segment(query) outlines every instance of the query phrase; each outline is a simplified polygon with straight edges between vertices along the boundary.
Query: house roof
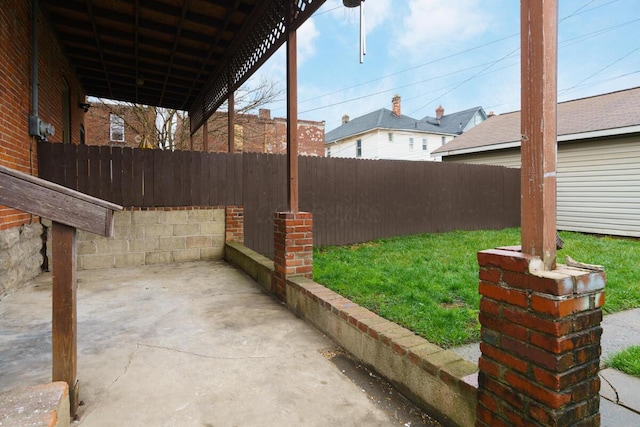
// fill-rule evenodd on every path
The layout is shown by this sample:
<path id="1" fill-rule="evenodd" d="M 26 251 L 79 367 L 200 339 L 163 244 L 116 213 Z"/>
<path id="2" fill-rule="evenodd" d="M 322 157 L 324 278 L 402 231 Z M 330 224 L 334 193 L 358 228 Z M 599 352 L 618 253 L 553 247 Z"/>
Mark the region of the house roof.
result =
<path id="1" fill-rule="evenodd" d="M 369 131 L 375 129 L 401 130 L 407 131 L 454 135 L 462 133 L 462 130 L 478 111 L 484 114 L 482 107 L 475 107 L 470 109 L 447 115 L 443 115 L 439 121 L 434 117 L 427 116 L 422 119 L 417 119 L 404 115 L 397 115 L 385 108 L 377 110 L 350 120 L 338 127 L 326 133 L 325 138 L 325 143 L 329 143 Z"/>
<path id="2" fill-rule="evenodd" d="M 69 59 L 88 95 L 123 101 L 184 110 L 188 110 L 196 128 L 227 99 L 229 91 L 237 89 L 286 41 L 288 27 L 295 30 L 326 0 L 304 0 L 293 2 L 274 0 L 144 0 L 40 0 L 40 6 L 46 18 L 53 27 Z M 292 16 L 289 26 L 287 16 Z M 287 10 L 290 2 L 293 9 Z"/>
<path id="3" fill-rule="evenodd" d="M 640 132 L 640 87 L 559 103 L 557 111 L 558 120 L 557 125 L 558 141 L 633 132 Z M 518 111 L 491 117 L 460 136 L 434 151 L 432 154 L 451 155 L 505 148 L 520 145 L 520 111 Z"/>

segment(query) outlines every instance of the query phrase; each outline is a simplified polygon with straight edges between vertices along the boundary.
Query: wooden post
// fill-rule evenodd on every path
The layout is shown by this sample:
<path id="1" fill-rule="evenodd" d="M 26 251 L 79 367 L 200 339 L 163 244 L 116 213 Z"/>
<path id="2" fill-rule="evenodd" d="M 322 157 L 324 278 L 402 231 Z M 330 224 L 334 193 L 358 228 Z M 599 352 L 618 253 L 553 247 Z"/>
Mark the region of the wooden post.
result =
<path id="1" fill-rule="evenodd" d="M 233 88 L 231 75 L 229 75 L 228 84 L 228 153 L 235 153 L 235 101 L 234 92 Z"/>
<path id="2" fill-rule="evenodd" d="M 208 152 L 208 120 L 204 120 L 202 127 L 203 131 L 203 142 L 202 151 L 204 152 Z"/>
<path id="3" fill-rule="evenodd" d="M 298 203 L 298 124 L 297 116 L 298 114 L 297 99 L 297 42 L 296 31 L 291 28 L 288 29 L 287 52 L 287 166 L 288 188 L 288 207 L 290 212 L 298 212 L 299 208 Z M 293 2 L 289 2 L 291 7 L 293 7 Z M 292 13 L 288 19 L 292 20 Z"/>
<path id="4" fill-rule="evenodd" d="M 76 281 L 76 228 L 53 221 L 52 226 L 53 286 L 52 297 L 52 381 L 66 381 L 69 387 L 70 408 L 72 417 L 77 413 L 79 389 L 77 379 L 77 326 Z"/>
<path id="5" fill-rule="evenodd" d="M 522 253 L 540 256 L 547 270 L 555 269 L 556 259 L 556 180 L 557 130 L 557 0 L 521 0 L 521 139 L 522 166 L 521 171 L 521 203 Z"/>

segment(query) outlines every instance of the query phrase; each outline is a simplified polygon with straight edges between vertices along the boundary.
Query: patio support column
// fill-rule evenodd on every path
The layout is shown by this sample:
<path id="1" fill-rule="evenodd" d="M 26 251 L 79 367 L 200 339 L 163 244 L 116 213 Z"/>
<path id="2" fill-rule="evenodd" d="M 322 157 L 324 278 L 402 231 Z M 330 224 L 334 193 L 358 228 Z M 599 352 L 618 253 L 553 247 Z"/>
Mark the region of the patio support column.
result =
<path id="1" fill-rule="evenodd" d="M 235 99 L 234 92 L 232 88 L 232 80 L 230 75 L 229 77 L 228 88 L 228 153 L 235 153 Z"/>
<path id="2" fill-rule="evenodd" d="M 556 110 L 557 0 L 521 0 L 522 102 L 522 168 L 521 173 L 522 247 L 508 247 L 478 252 L 481 336 L 478 383 L 477 426 L 518 425 L 571 426 L 600 426 L 599 368 L 602 309 L 604 302 L 605 273 L 597 266 L 575 263 L 570 267 L 556 263 Z"/>
<path id="3" fill-rule="evenodd" d="M 286 284 L 287 278 L 296 275 L 301 275 L 311 278 L 313 270 L 313 251 L 312 214 L 307 212 L 299 212 L 298 175 L 298 139 L 297 76 L 297 46 L 296 31 L 292 26 L 294 14 L 294 2 L 287 2 L 289 9 L 289 26 L 287 33 L 287 180 L 288 212 L 276 212 L 274 218 L 274 272 L 272 276 L 272 292 L 281 300 L 286 302 Z"/>
<path id="4" fill-rule="evenodd" d="M 311 213 L 305 212 L 279 212 L 274 215 L 274 272 L 272 276 L 272 291 L 281 301 L 286 301 L 286 281 L 289 276 L 304 276 L 312 279 L 313 267 L 313 221 Z"/>
<path id="5" fill-rule="evenodd" d="M 208 152 L 208 120 L 204 121 L 204 122 L 202 126 L 203 132 L 203 146 L 202 151 L 204 152 Z"/>
<path id="6" fill-rule="evenodd" d="M 522 159 L 521 174 L 521 208 L 522 248 L 523 252 L 541 257 L 547 270 L 555 268 L 556 256 L 556 169 L 557 145 L 557 0 L 521 0 L 521 155 Z"/>
<path id="7" fill-rule="evenodd" d="M 297 91 L 297 39 L 295 30 L 289 29 L 288 33 L 287 48 L 287 152 L 288 206 L 290 212 L 297 212 L 299 208 L 298 201 L 298 122 Z M 293 2 L 289 2 L 289 7 L 293 8 Z M 290 15 L 292 20 L 292 10 Z"/>
<path id="8" fill-rule="evenodd" d="M 76 270 L 76 228 L 53 221 L 52 226 L 52 258 L 53 272 L 52 307 L 52 382 L 63 381 L 67 383 L 69 388 L 70 410 L 72 418 L 77 413 L 79 388 L 77 378 L 77 331 Z"/>

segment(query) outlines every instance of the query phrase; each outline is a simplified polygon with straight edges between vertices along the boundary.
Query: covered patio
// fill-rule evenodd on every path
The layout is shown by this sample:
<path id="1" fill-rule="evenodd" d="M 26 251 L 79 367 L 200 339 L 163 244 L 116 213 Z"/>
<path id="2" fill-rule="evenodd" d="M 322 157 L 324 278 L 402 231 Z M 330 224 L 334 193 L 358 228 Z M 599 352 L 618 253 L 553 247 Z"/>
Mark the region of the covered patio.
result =
<path id="1" fill-rule="evenodd" d="M 375 393 L 355 383 L 330 360 L 337 347 L 333 342 L 261 290 L 254 281 L 222 261 L 84 271 L 78 272 L 78 372 L 82 380 L 77 425 L 96 426 L 128 425 L 135 426 L 193 426 L 212 425 L 245 426 L 283 425 L 325 426 L 330 425 L 361 426 L 403 425 L 423 419 L 409 407 L 391 410 L 378 404 Z M 0 318 L 4 319 L 0 341 L 0 358 L 3 368 L 0 372 L 0 393 L 29 384 L 45 384 L 51 379 L 51 274 L 45 272 L 0 303 Z"/>

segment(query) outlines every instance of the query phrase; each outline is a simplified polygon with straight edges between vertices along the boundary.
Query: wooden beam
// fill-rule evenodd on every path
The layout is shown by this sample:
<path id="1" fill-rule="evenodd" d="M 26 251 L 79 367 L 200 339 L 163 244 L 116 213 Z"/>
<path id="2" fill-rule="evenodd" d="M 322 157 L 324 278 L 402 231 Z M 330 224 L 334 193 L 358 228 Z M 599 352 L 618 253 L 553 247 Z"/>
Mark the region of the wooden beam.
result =
<path id="1" fill-rule="evenodd" d="M 229 83 L 228 106 L 228 153 L 235 153 L 235 99 L 234 92 L 231 86 L 231 77 Z"/>
<path id="2" fill-rule="evenodd" d="M 0 166 L 0 204 L 62 223 L 77 228 L 104 236 L 109 237 L 113 236 L 113 210 L 122 210 L 121 206 L 99 199 L 84 194 L 42 179 L 4 167 Z"/>
<path id="3" fill-rule="evenodd" d="M 556 168 L 557 144 L 557 0 L 521 0 L 521 131 L 522 135 L 521 202 L 522 248 L 524 253 L 540 256 L 547 270 L 555 269 L 556 257 Z"/>
<path id="4" fill-rule="evenodd" d="M 296 31 L 291 28 L 288 29 L 287 50 L 287 166 L 288 188 L 288 208 L 290 212 L 298 212 L 299 208 L 298 197 L 298 122 L 297 91 L 297 42 Z"/>
<path id="5" fill-rule="evenodd" d="M 203 122 L 203 127 L 202 125 L 203 133 L 203 146 L 202 151 L 204 152 L 208 152 L 208 138 L 209 134 L 208 129 L 208 120 Z"/>
<path id="6" fill-rule="evenodd" d="M 53 275 L 52 310 L 52 381 L 64 381 L 68 383 L 71 408 L 71 417 L 75 416 L 78 406 L 77 361 L 77 319 L 76 286 L 76 228 L 53 221 L 52 226 L 52 253 Z"/>

